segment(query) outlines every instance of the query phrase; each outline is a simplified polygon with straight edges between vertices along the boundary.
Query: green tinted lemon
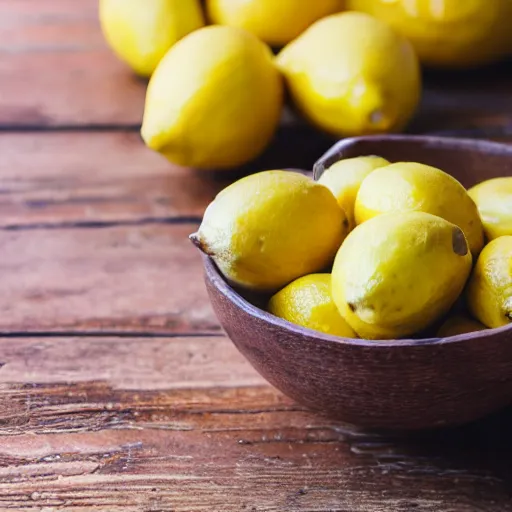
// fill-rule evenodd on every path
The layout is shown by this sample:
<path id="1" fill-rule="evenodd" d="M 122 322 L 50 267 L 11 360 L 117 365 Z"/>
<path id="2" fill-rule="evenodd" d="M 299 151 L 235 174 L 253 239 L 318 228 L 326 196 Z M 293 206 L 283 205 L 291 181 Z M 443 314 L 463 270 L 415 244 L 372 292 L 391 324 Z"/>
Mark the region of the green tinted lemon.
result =
<path id="1" fill-rule="evenodd" d="M 269 312 L 288 321 L 298 325 L 329 334 L 345 337 L 354 338 L 358 336 L 340 315 L 332 299 L 331 292 L 331 274 L 311 274 L 295 280 L 273 296 L 270 301 L 268 307 Z"/>
<path id="2" fill-rule="evenodd" d="M 334 301 L 342 316 L 360 337 L 371 339 L 387 339 L 404 337 L 420 332 L 448 311 L 461 293 L 471 270 L 472 258 L 464 235 L 460 228 L 439 217 L 423 212 L 403 211 L 378 216 L 358 226 L 349 234 L 337 253 L 332 272 L 332 292 Z"/>

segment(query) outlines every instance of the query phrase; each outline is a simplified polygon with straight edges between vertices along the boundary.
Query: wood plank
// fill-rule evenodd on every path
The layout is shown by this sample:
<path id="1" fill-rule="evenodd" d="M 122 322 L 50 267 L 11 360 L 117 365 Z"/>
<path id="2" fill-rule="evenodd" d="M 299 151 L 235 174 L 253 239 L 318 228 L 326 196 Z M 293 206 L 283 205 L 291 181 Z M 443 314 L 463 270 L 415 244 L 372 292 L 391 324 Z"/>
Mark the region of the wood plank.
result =
<path id="1" fill-rule="evenodd" d="M 229 181 L 221 175 L 202 174 L 174 166 L 162 157 L 145 147 L 138 134 L 125 132 L 69 133 L 0 133 L 0 227 L 10 227 L 30 224 L 123 222 L 168 220 L 178 218 L 199 219 L 207 205 Z"/>
<path id="2" fill-rule="evenodd" d="M 512 425 L 512 410 L 464 428 L 410 437 L 391 438 L 354 430 L 305 410 L 264 384 L 226 338 L 106 339 L 65 338 L 0 339 L 0 471 L 0 508 L 79 511 L 107 510 L 148 511 L 166 510 L 181 511 L 289 511 L 342 512 L 393 511 L 509 512 L 512 508 L 510 489 L 512 471 L 506 462 L 512 454 L 509 432 Z"/>
<path id="3" fill-rule="evenodd" d="M 97 0 L 75 0 L 71 3 L 64 0 L 22 0 L 15 2 L 8 0 L 0 0 L 0 79 L 2 86 L 0 97 L 0 125 L 18 127 L 96 125 L 139 125 L 141 120 L 146 84 L 135 76 L 127 67 L 114 56 L 103 41 L 97 17 Z"/>
<path id="4" fill-rule="evenodd" d="M 105 49 L 95 50 L 75 52 L 44 51 L 31 53 L 14 53 L 6 52 L 0 54 L 0 79 L 3 85 L 0 97 L 0 126 L 15 128 L 93 126 L 128 125 L 138 127 L 141 123 L 146 85 L 139 79 L 135 77 Z"/>
<path id="5" fill-rule="evenodd" d="M 89 0 L 75 0 L 71 3 L 67 0 L 39 0 L 35 2 L 31 0 L 0 0 L 0 50 L 16 53 L 25 53 L 44 50 L 64 51 L 103 48 L 103 38 L 98 28 L 98 2 Z"/>
<path id="6" fill-rule="evenodd" d="M 472 136 L 494 139 L 512 136 L 512 66 L 510 61 L 481 69 L 465 71 L 429 71 L 425 73 L 423 98 L 418 112 L 408 130 L 415 133 L 436 133 L 449 135 Z"/>
<path id="7" fill-rule="evenodd" d="M 203 282 L 200 256 L 187 237 L 197 226 L 196 224 L 156 224 L 106 227 L 97 229 L 69 228 L 46 230 L 0 230 L 0 276 L 0 328 L 1 332 L 24 331 L 95 331 L 218 332 L 219 328 L 210 306 Z"/>
<path id="8" fill-rule="evenodd" d="M 210 400 L 201 402 L 200 396 L 209 394 L 207 388 L 218 387 L 226 390 L 237 387 L 264 385 L 264 381 L 237 350 L 228 338 L 223 335 L 211 336 L 177 336 L 148 338 L 126 337 L 78 337 L 0 338 L 0 384 L 30 382 L 35 385 L 42 384 L 61 389 L 70 382 L 87 384 L 93 382 L 91 392 L 96 385 L 98 393 L 106 382 L 115 394 L 136 390 L 157 391 L 154 396 L 160 396 L 160 400 L 167 400 L 166 395 L 159 391 L 182 390 L 180 407 L 191 408 L 203 406 L 214 407 L 214 402 Z M 218 391 L 216 408 L 222 409 L 226 404 L 230 392 L 226 391 L 226 395 Z M 196 394 L 195 404 L 189 401 L 193 389 Z M 262 390 L 262 395 L 268 402 L 269 394 Z M 252 397 L 252 402 L 256 403 L 257 397 Z M 45 405 L 53 407 L 48 400 Z M 30 386 L 25 390 L 30 393 Z"/>

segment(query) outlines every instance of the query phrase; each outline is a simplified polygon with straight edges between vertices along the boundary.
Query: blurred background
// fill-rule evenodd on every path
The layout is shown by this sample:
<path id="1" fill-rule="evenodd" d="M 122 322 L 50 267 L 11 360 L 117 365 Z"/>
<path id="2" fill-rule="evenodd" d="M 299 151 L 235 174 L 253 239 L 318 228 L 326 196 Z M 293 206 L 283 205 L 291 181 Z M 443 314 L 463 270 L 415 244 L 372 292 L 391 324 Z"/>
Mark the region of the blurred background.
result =
<path id="1" fill-rule="evenodd" d="M 4 1 L 0 1 L 0 71 L 2 78 L 0 89 L 0 124 L 11 129 L 63 130 L 72 129 L 140 131 L 148 78 L 136 73 L 120 46 L 125 48 L 131 56 L 149 51 L 139 47 L 149 44 L 147 40 L 178 18 L 162 12 L 162 1 L 104 0 L 103 30 L 108 36 L 107 43 L 99 22 L 99 5 L 97 0 L 37 0 Z M 419 104 L 404 129 L 410 133 L 429 133 L 508 140 L 512 133 L 512 73 L 509 57 L 509 42 L 502 32 L 508 19 L 502 12 L 511 5 L 508 1 L 395 1 L 353 1 L 353 7 L 370 13 L 411 40 L 422 62 L 423 82 Z M 327 132 L 297 111 L 297 103 L 287 92 L 286 106 L 281 110 L 279 126 L 261 155 L 237 166 L 257 167 L 309 167 L 341 134 Z M 272 35 L 257 33 L 274 22 L 278 35 L 295 22 L 300 28 L 297 33 L 320 17 L 318 12 L 309 13 L 311 1 L 295 0 L 281 3 L 297 5 L 290 11 L 298 20 L 290 21 L 285 12 L 276 13 L 271 1 L 261 1 L 251 10 L 244 4 L 257 4 L 250 1 L 201 2 L 201 24 L 210 22 L 214 11 L 217 22 L 247 27 L 272 45 L 275 54 L 295 33 L 284 34 L 281 41 L 272 40 Z M 187 2 L 167 2 L 179 15 Z M 361 52 L 360 46 L 351 46 L 348 38 L 349 52 Z M 347 9 L 330 5 L 326 12 Z M 204 47 L 204 59 L 208 60 L 209 49 Z M 456 48 L 450 53 L 447 49 L 450 42 Z M 321 49 L 317 58 L 322 59 Z"/>

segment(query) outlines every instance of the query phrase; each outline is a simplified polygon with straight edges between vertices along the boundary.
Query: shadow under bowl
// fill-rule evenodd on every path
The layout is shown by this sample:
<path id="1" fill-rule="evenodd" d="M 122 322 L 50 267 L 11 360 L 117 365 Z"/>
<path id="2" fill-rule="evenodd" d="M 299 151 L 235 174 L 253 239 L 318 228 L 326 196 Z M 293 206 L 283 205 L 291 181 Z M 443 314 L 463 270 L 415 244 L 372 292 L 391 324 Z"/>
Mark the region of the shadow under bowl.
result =
<path id="1" fill-rule="evenodd" d="M 270 314 L 248 300 L 226 282 L 211 259 L 204 256 L 206 286 L 215 312 L 222 326 L 235 345 L 261 375 L 278 389 L 301 404 L 348 423 L 365 428 L 384 430 L 417 430 L 459 425 L 475 420 L 512 403 L 512 324 L 505 327 L 444 338 L 373 341 L 335 337 L 297 326 Z M 452 175 L 467 187 L 489 178 L 512 175 L 512 147 L 491 142 L 422 136 L 387 135 L 363 137 L 341 140 L 315 164 L 315 176 L 340 159 L 369 155 L 379 155 L 391 161 L 415 161 L 439 167 Z"/>

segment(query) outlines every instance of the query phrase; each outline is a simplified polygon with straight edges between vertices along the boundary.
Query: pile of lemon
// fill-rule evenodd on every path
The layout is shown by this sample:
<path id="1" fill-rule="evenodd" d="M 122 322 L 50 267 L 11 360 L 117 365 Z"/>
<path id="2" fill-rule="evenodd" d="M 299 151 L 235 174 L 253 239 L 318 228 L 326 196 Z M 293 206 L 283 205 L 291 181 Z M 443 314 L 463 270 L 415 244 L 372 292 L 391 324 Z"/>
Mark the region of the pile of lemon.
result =
<path id="1" fill-rule="evenodd" d="M 507 325 L 512 322 L 512 177 L 487 180 L 467 190 L 454 178 L 440 169 L 415 162 L 391 163 L 376 155 L 343 160 L 334 164 L 316 181 L 302 174 L 278 170 L 261 172 L 241 179 L 223 190 L 208 207 L 199 230 L 190 237 L 198 247 L 212 258 L 228 281 L 235 286 L 270 295 L 269 312 L 293 323 L 332 335 L 379 340 L 433 334 L 444 336 Z"/>
<path id="2" fill-rule="evenodd" d="M 511 51 L 511 32 L 508 28 L 512 7 L 511 0 L 209 0 L 203 3 L 198 0 L 100 0 L 100 20 L 106 39 L 115 52 L 140 75 L 150 76 L 141 135 L 147 145 L 177 164 L 198 168 L 219 169 L 241 165 L 256 157 L 269 143 L 279 123 L 286 89 L 295 108 L 316 127 L 335 136 L 345 136 L 398 131 L 403 129 L 414 113 L 421 95 L 421 81 L 418 57 L 426 64 L 457 67 L 481 64 L 497 59 Z M 282 48 L 275 57 L 269 45 Z M 216 25 L 206 27 L 207 20 Z"/>

